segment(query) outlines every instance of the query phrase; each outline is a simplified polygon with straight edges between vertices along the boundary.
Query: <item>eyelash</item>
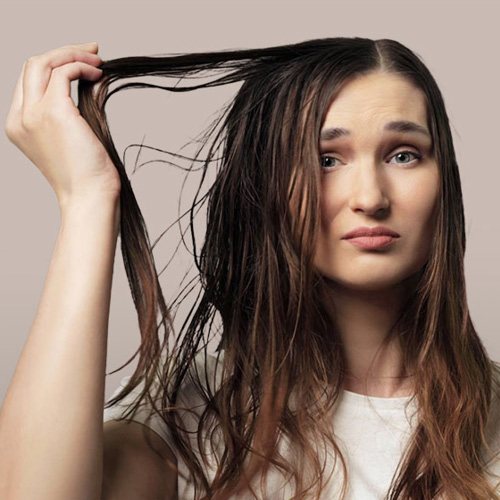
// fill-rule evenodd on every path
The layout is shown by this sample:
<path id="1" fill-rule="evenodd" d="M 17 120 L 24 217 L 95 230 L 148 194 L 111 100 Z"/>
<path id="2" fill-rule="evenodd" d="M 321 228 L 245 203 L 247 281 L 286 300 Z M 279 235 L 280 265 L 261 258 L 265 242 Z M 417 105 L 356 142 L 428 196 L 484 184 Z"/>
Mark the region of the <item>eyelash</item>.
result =
<path id="1" fill-rule="evenodd" d="M 392 158 L 396 156 L 396 155 L 403 154 L 410 154 L 415 156 L 418 161 L 422 160 L 423 159 L 423 155 L 409 150 L 403 150 L 395 153 L 390 157 Z M 339 161 L 338 158 L 328 154 L 324 154 L 320 155 L 320 160 L 326 157 L 330 158 L 334 158 L 335 160 Z M 334 169 L 338 166 L 324 167 L 322 165 L 322 169 L 325 170 L 329 171 Z M 408 165 L 414 162 L 407 162 L 409 163 L 397 164 L 398 165 Z"/>

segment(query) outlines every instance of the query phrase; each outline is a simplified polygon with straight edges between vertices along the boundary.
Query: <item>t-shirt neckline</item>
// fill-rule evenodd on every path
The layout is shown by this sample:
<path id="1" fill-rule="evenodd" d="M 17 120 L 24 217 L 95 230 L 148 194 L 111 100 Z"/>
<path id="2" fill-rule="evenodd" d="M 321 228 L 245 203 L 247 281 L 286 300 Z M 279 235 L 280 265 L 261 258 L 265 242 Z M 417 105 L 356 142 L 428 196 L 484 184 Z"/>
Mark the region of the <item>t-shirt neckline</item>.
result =
<path id="1" fill-rule="evenodd" d="M 353 392 L 342 388 L 340 397 L 342 404 L 351 407 L 366 407 L 370 406 L 378 410 L 394 409 L 399 410 L 404 409 L 410 400 L 414 396 L 392 397 L 387 398 L 383 397 L 370 396 Z"/>

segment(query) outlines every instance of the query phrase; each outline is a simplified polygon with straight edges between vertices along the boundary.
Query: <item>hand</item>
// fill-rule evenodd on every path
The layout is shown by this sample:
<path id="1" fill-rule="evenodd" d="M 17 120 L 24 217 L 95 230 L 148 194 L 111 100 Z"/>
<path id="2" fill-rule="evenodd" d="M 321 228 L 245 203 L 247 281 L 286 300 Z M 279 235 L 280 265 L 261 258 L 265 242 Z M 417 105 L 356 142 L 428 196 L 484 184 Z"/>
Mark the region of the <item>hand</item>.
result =
<path id="1" fill-rule="evenodd" d="M 5 125 L 6 135 L 38 168 L 47 179 L 56 193 L 61 206 L 69 200 L 76 197 L 100 194 L 116 196 L 120 192 L 121 184 L 119 175 L 106 150 L 79 111 L 71 97 L 71 81 L 81 78 L 94 81 L 101 77 L 103 71 L 96 67 L 103 62 L 96 53 L 98 49 L 97 43 L 65 46 L 29 58 L 24 64 L 14 92 L 12 103 Z"/>

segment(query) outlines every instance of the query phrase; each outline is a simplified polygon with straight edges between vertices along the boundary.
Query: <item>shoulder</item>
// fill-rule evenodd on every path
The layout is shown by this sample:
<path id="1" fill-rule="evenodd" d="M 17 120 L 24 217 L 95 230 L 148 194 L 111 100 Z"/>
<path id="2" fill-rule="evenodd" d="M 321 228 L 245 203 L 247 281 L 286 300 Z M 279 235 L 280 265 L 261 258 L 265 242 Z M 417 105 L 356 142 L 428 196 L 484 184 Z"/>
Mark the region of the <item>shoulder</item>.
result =
<path id="1" fill-rule="evenodd" d="M 179 388 L 177 405 L 185 409 L 179 413 L 187 420 L 193 421 L 204 409 L 206 405 L 206 400 L 202 395 L 199 389 L 200 383 L 204 393 L 208 387 L 212 394 L 220 382 L 221 369 L 224 353 L 213 353 L 203 350 L 196 354 L 188 369 L 187 373 Z M 145 382 L 141 381 L 131 392 L 118 402 L 104 410 L 104 422 L 126 418 L 144 424 L 149 427 L 162 437 L 167 444 L 172 442 L 170 431 L 165 424 L 164 420 L 153 411 L 148 400 L 140 400 L 136 409 L 132 413 L 131 409 L 140 398 Z M 162 404 L 161 398 L 165 389 L 159 379 L 155 378 L 152 383 L 151 394 L 157 406 Z M 119 395 L 128 383 L 131 377 L 126 375 L 121 381 L 119 385 L 107 402 Z"/>
<path id="2" fill-rule="evenodd" d="M 158 434 L 150 433 L 147 439 L 144 432 L 147 428 L 141 423 L 132 421 L 128 422 L 111 420 L 104 423 L 103 453 L 103 478 L 102 499 L 121 498 L 140 498 L 144 499 L 163 498 L 173 499 L 177 498 L 178 480 L 176 469 L 177 463 L 176 456 L 169 445 Z"/>
<path id="3" fill-rule="evenodd" d="M 203 412 L 208 400 L 212 398 L 214 394 L 220 386 L 222 375 L 222 370 L 224 358 L 224 351 L 213 353 L 203 350 L 196 354 L 191 363 L 180 385 L 178 393 L 177 404 L 190 409 L 189 413 L 194 417 L 199 415 Z"/>

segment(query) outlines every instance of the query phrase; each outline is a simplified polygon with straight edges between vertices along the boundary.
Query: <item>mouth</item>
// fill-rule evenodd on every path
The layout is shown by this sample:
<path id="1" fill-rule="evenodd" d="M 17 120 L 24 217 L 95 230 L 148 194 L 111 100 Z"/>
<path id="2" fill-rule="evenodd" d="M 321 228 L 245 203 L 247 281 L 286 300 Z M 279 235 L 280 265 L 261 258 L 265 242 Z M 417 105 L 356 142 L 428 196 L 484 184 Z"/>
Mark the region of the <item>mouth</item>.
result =
<path id="1" fill-rule="evenodd" d="M 346 239 L 344 240 L 356 246 L 363 248 L 370 249 L 374 249 L 383 248 L 388 246 L 395 242 L 399 238 L 394 236 L 382 235 L 376 236 L 360 236 Z"/>

